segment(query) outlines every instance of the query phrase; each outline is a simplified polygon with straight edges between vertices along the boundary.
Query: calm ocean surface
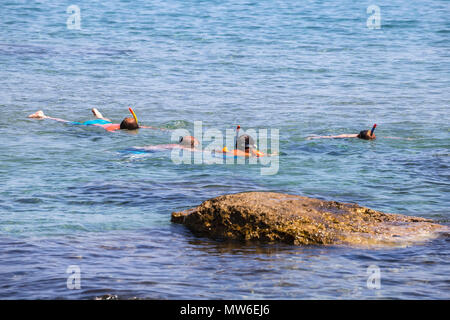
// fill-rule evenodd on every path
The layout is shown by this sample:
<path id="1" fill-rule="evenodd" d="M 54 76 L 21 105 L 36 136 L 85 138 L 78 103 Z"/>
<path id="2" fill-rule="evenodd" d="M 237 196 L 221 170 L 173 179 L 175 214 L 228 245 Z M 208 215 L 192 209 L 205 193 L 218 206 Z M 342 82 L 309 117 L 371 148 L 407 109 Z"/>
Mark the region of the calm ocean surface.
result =
<path id="1" fill-rule="evenodd" d="M 424 244 L 404 248 L 366 249 L 225 243 L 196 237 L 183 227 L 170 223 L 170 212 L 195 206 L 206 199 L 226 193 L 246 191 L 277 191 L 359 204 L 381 211 L 422 216 L 449 225 L 450 167 L 450 2 L 445 0 L 417 1 L 206 1 L 59 1 L 0 1 L 0 299 L 90 299 L 112 293 L 120 298 L 233 299 L 399 299 L 450 299 L 449 238 L 444 236 Z M 27 119 L 27 115 L 41 109 L 48 115 L 76 121 L 91 120 L 90 108 L 96 107 L 106 116 L 119 122 L 132 105 L 143 124 L 172 129 L 184 128 L 192 132 L 194 121 L 201 120 L 204 128 L 230 129 L 239 124 L 244 128 L 280 129 L 280 165 L 278 175 L 260 176 L 260 165 L 174 165 L 168 151 L 144 154 L 126 153 L 126 149 L 170 142 L 170 132 L 146 130 L 133 134 Z M 310 134 L 327 135 L 358 132 L 370 127 L 377 122 L 377 141 L 306 139 Z M 67 30 L 67 8 L 74 3 L 81 8 L 81 30 Z M 81 268 L 81 290 L 67 290 L 67 266 L 76 265 Z M 367 28 L 367 7 L 373 3 L 381 7 L 381 30 Z M 366 288 L 368 265 L 377 265 L 381 271 L 381 290 Z"/>

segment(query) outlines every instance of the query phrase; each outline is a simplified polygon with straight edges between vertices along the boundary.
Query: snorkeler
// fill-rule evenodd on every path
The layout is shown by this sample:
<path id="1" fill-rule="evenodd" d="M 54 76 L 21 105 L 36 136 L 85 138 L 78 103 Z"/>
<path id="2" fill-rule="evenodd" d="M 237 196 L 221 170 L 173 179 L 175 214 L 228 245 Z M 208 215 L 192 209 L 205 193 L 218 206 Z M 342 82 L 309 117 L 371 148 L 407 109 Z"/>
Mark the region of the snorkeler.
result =
<path id="1" fill-rule="evenodd" d="M 235 149 L 230 152 L 226 146 L 221 150 L 217 151 L 218 153 L 222 153 L 225 155 L 243 156 L 247 157 L 252 156 L 260 157 L 265 155 L 264 153 L 257 150 L 257 146 L 254 140 L 250 135 L 246 134 L 239 135 L 239 131 L 241 127 L 238 125 L 236 129 Z"/>
<path id="2" fill-rule="evenodd" d="M 42 110 L 28 116 L 28 118 L 43 119 L 48 119 L 60 122 L 62 122 L 74 125 L 78 125 L 95 126 L 100 127 L 108 131 L 125 130 L 135 130 L 141 128 L 149 128 L 156 129 L 148 126 L 139 126 L 137 118 L 132 108 L 128 108 L 133 117 L 131 118 L 126 118 L 119 124 L 115 124 L 110 120 L 104 117 L 96 108 L 92 108 L 92 112 L 96 118 L 96 119 L 83 122 L 84 123 L 70 121 L 62 119 L 52 117 L 45 115 Z"/>
<path id="3" fill-rule="evenodd" d="M 376 139 L 376 136 L 374 135 L 374 131 L 377 126 L 375 123 L 371 130 L 364 130 L 362 131 L 358 134 L 345 134 L 334 136 L 314 136 L 306 138 L 309 140 L 312 139 L 328 138 L 332 139 L 341 138 L 357 138 L 367 140 L 372 140 Z"/>

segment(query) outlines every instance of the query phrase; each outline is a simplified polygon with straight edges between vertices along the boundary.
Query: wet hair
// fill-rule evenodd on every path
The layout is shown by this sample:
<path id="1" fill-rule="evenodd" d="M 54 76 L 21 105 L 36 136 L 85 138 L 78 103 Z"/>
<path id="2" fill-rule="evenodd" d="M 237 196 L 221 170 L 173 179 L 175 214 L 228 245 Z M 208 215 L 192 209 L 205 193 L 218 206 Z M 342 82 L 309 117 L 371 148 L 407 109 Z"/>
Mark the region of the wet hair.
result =
<path id="1" fill-rule="evenodd" d="M 120 129 L 134 130 L 140 128 L 134 119 L 135 118 L 126 118 L 121 122 L 120 127 Z"/>
<path id="2" fill-rule="evenodd" d="M 197 139 L 195 137 L 191 136 L 183 136 L 185 137 L 181 137 L 179 141 L 180 144 L 186 147 L 193 148 L 195 148 L 199 143 Z"/>
<path id="3" fill-rule="evenodd" d="M 244 135 L 239 136 L 237 140 L 237 149 L 243 151 L 251 149 L 255 149 L 255 143 L 254 139 L 250 136 L 246 134 L 242 134 Z"/>
<path id="4" fill-rule="evenodd" d="M 370 140 L 375 138 L 375 136 L 370 136 L 370 130 L 363 130 L 362 132 L 361 130 L 357 137 L 361 139 Z"/>

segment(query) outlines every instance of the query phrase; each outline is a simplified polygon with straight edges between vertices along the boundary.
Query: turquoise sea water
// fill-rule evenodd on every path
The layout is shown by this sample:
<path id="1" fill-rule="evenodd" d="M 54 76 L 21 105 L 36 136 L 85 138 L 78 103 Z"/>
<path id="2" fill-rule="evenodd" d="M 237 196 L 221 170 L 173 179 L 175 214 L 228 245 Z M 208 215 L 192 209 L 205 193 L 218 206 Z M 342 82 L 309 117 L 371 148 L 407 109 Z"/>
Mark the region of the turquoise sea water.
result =
<path id="1" fill-rule="evenodd" d="M 170 224 L 170 212 L 195 206 L 210 197 L 241 191 L 276 191 L 356 203 L 378 210 L 430 218 L 449 225 L 450 175 L 450 114 L 450 3 L 446 1 L 245 1 L 122 1 L 116 0 L 103 3 L 96 1 L 2 1 L 0 9 L 0 299 L 70 298 L 89 299 L 109 293 L 123 298 L 330 299 L 392 298 L 450 299 L 449 238 L 444 236 L 422 245 L 376 250 L 329 247 L 303 247 L 226 243 L 196 237 L 182 226 Z M 131 104 L 143 124 L 172 129 L 184 128 L 192 132 L 194 121 L 202 121 L 205 129 L 214 128 L 224 131 L 240 124 L 243 128 L 280 129 L 280 166 L 277 175 L 260 176 L 260 166 L 236 165 L 174 165 L 168 151 L 140 154 L 122 152 L 127 149 L 171 142 L 169 132 L 146 129 L 134 134 L 27 119 L 27 115 L 41 109 L 49 115 L 75 121 L 91 120 L 90 108 L 95 107 L 116 122 L 129 115 L 127 109 Z M 377 122 L 377 141 L 342 139 L 307 140 L 308 135 L 335 135 L 368 129 Z M 67 30 L 67 6 L 77 4 L 81 11 L 81 30 Z M 81 290 L 67 290 L 67 266 L 78 265 L 81 270 Z M 367 29 L 367 6 L 374 4 L 381 8 L 381 29 Z M 367 289 L 367 266 L 376 265 L 381 269 L 381 290 Z"/>

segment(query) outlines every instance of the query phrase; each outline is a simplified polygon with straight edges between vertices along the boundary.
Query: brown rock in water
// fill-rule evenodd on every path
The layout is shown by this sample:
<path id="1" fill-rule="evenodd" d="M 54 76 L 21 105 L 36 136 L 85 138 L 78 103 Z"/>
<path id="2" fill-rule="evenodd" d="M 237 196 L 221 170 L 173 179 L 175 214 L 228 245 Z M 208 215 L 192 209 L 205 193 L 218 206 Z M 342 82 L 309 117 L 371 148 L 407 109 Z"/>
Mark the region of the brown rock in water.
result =
<path id="1" fill-rule="evenodd" d="M 433 223 L 430 219 L 394 214 L 387 214 L 354 204 L 342 203 L 279 193 L 263 192 L 248 192 L 221 196 L 206 201 L 196 208 L 180 212 L 173 212 L 171 221 L 185 225 L 194 232 L 216 239 L 228 239 L 248 241 L 281 242 L 298 245 L 309 244 L 327 245 L 332 244 L 363 245 L 403 245 L 425 240 L 436 237 L 439 231 L 448 232 L 448 227 Z"/>

